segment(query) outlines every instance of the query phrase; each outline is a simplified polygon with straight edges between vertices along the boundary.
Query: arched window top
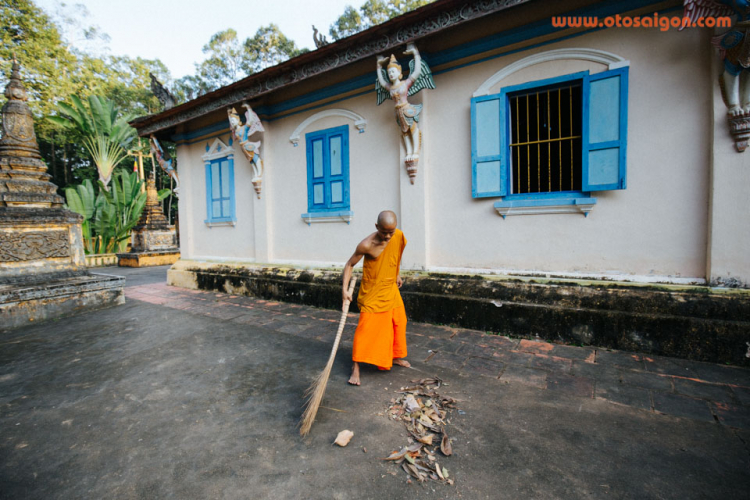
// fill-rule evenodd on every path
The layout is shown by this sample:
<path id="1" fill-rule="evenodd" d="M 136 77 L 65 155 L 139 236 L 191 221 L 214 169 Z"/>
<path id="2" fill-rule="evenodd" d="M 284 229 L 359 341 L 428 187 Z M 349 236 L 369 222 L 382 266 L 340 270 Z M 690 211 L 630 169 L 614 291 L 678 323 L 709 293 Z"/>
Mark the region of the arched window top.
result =
<path id="1" fill-rule="evenodd" d="M 629 66 L 629 61 L 615 54 L 596 49 L 586 48 L 567 48 L 547 51 L 531 55 L 515 62 L 505 67 L 491 76 L 480 85 L 474 93 L 472 97 L 477 97 L 491 94 L 491 89 L 507 77 L 521 70 L 534 65 L 550 61 L 567 60 L 580 60 L 589 61 L 605 65 L 609 70 Z"/>
<path id="2" fill-rule="evenodd" d="M 354 121 L 354 125 L 359 131 L 359 133 L 364 133 L 367 122 L 363 117 L 351 111 L 344 109 L 329 109 L 314 114 L 307 118 L 294 130 L 289 139 L 292 144 L 296 147 L 299 143 L 300 137 L 303 131 L 314 122 L 321 120 L 325 118 L 337 116 L 346 118 Z"/>

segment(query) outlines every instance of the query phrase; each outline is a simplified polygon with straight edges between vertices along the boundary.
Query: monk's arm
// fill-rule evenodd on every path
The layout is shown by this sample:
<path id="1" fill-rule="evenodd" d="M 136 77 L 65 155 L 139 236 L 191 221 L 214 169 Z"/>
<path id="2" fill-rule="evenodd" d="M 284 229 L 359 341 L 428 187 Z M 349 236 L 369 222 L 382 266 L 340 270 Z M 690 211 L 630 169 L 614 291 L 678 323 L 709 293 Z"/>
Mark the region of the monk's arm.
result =
<path id="1" fill-rule="evenodd" d="M 352 295 L 348 293 L 347 287 L 348 288 L 354 266 L 356 266 L 362 258 L 369 250 L 369 247 L 364 240 L 357 247 L 354 253 L 346 263 L 344 269 L 342 287 L 342 300 L 351 302 L 353 299 Z"/>

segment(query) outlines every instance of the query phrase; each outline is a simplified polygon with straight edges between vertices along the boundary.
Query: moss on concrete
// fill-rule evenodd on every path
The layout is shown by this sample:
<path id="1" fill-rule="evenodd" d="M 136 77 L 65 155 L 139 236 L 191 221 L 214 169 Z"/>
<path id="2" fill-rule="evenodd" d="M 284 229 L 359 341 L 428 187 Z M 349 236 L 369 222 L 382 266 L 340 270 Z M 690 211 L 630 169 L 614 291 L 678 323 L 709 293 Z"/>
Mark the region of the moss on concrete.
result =
<path id="1" fill-rule="evenodd" d="M 697 360 L 750 366 L 746 343 L 750 338 L 750 292 L 746 290 L 729 290 L 695 286 L 569 280 L 414 272 L 405 274 L 405 282 L 401 290 L 410 320 L 444 324 L 516 336 L 542 338 L 546 340 L 665 355 Z M 181 262 L 181 270 L 194 275 L 198 289 L 226 292 L 332 309 L 341 307 L 341 270 L 316 269 Z"/>

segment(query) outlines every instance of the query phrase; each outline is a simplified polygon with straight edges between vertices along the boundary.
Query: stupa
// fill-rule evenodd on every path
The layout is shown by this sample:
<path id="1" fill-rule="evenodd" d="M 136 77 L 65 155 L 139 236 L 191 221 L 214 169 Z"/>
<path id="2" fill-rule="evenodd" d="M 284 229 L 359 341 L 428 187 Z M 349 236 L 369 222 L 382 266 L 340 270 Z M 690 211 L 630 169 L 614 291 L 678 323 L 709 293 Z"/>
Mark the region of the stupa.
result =
<path id="1" fill-rule="evenodd" d="M 147 181 L 147 200 L 143 211 L 138 223 L 133 229 L 131 237 L 131 252 L 118 254 L 118 265 L 124 267 L 141 267 L 165 265 L 171 265 L 180 258 L 180 252 L 176 242 L 176 231 L 169 223 L 163 212 L 161 204 L 158 199 L 158 195 L 155 180 L 155 174 L 153 170 Z"/>
<path id="2" fill-rule="evenodd" d="M 36 139 L 32 114 L 27 103 L 28 95 L 20 77 L 18 63 L 14 60 L 10 79 L 4 94 L 8 100 L 2 108 L 2 133 L 0 137 L 0 329 L 21 326 L 29 323 L 125 302 L 123 290 L 124 281 L 122 277 L 92 274 L 86 270 L 81 226 L 82 216 L 63 208 L 63 198 L 56 194 L 57 187 L 51 182 Z"/>

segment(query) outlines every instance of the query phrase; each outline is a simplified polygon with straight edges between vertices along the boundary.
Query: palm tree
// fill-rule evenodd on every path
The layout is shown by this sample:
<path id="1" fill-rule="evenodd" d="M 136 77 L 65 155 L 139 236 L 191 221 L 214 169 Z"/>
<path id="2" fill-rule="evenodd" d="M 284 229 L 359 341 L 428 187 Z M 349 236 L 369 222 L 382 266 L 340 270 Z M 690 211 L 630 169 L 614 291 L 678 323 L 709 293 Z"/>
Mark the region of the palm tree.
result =
<path id="1" fill-rule="evenodd" d="M 130 115 L 117 116 L 119 112 L 113 101 L 100 96 L 91 95 L 88 99 L 88 108 L 78 96 L 71 95 L 73 106 L 62 102 L 58 106 L 58 112 L 63 116 L 49 116 L 48 120 L 67 129 L 74 130 L 80 134 L 83 140 L 83 145 L 92 158 L 99 173 L 99 179 L 107 190 L 114 168 L 125 159 L 127 154 L 125 149 L 135 136 L 135 130 L 127 123 L 134 117 Z"/>

